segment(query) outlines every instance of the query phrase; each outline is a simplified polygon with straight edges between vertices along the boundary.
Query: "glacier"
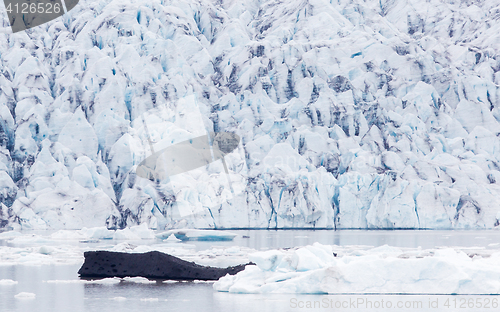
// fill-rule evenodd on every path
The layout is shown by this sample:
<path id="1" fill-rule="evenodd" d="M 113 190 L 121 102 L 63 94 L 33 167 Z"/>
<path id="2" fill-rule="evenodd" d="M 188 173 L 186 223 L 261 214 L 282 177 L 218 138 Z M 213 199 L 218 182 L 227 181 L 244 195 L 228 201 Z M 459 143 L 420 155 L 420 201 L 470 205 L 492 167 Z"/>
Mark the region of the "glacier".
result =
<path id="1" fill-rule="evenodd" d="M 499 0 L 400 0 L 363 1 L 359 0 L 246 0 L 150 0 L 83 0 L 65 15 L 41 26 L 14 34 L 0 33 L 0 229 L 65 230 L 102 227 L 115 231 L 144 224 L 150 229 L 195 228 L 280 228 L 443 229 L 494 228 L 500 226 L 500 111 Z M 221 161 L 156 183 L 135 175 L 136 166 L 155 150 L 214 131 L 236 133 L 242 140 L 236 151 L 225 157 L 230 174 L 226 175 Z M 3 9 L 2 25 L 7 28 L 8 18 Z M 135 233 L 122 233 L 125 238 Z"/>

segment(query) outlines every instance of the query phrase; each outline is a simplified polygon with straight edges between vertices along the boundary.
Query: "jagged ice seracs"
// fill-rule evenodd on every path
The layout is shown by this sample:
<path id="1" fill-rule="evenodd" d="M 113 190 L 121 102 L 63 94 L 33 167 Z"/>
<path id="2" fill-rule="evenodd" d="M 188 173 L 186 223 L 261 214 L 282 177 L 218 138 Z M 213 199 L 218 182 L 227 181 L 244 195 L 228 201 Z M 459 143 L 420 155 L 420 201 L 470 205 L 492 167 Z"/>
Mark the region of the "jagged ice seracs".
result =
<path id="1" fill-rule="evenodd" d="M 372 1 L 350 0 L 252 0 L 248 1 L 172 0 L 129 1 L 83 0 L 66 15 L 35 28 L 14 34 L 0 33 L 0 228 L 33 229 L 80 229 L 84 227 L 124 228 L 144 223 L 157 229 L 190 227 L 207 228 L 493 228 L 499 226 L 500 171 L 499 53 L 500 1 L 496 0 L 390 0 Z M 227 177 L 220 161 L 158 183 L 135 176 L 135 167 L 151 153 L 148 136 L 158 149 L 211 131 L 236 133 L 241 139 L 239 148 L 225 157 L 230 173 Z M 8 26 L 7 15 L 3 13 L 2 26 Z"/>

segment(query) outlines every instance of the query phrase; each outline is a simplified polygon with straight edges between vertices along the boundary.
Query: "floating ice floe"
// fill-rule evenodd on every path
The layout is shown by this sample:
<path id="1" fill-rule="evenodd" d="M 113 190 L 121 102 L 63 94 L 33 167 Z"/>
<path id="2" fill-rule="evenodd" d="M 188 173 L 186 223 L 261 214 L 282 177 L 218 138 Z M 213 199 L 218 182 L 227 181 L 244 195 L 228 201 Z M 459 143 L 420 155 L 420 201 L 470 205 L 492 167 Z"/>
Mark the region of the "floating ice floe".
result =
<path id="1" fill-rule="evenodd" d="M 196 246 L 175 238 L 175 234 L 170 234 L 171 238 L 165 241 L 157 240 L 143 240 L 143 238 L 155 238 L 152 231 L 143 225 L 117 231 L 109 231 L 105 227 L 77 230 L 62 230 L 52 233 L 45 234 L 41 233 L 35 234 L 19 232 L 15 235 L 3 235 L 7 240 L 8 246 L 0 246 L 0 265 L 46 265 L 50 264 L 57 265 L 82 263 L 84 259 L 83 255 L 85 251 L 98 249 L 118 252 L 143 253 L 156 250 L 176 256 L 187 261 L 193 261 L 201 265 L 220 267 L 234 266 L 248 262 L 248 253 L 256 250 L 244 247 L 222 247 L 199 251 L 195 251 Z M 108 240 L 112 232 L 114 239 L 118 232 L 124 240 Z M 91 240 L 92 237 L 100 239 Z M 88 243 L 93 243 L 89 247 Z"/>
<path id="2" fill-rule="evenodd" d="M 235 293 L 292 293 L 315 294 L 500 294 L 500 251 L 481 256 L 470 254 L 452 248 L 407 252 L 397 248 L 385 246 L 348 255 L 335 256 L 331 247 L 316 243 L 312 245 L 288 251 L 275 250 L 250 254 L 249 258 L 257 265 L 248 265 L 245 270 L 233 276 L 226 275 L 213 284 L 214 290 Z"/>
<path id="3" fill-rule="evenodd" d="M 172 243 L 175 242 L 180 242 L 181 240 L 177 238 L 176 238 L 174 234 L 170 234 L 168 237 L 169 238 L 164 239 L 163 241 Z"/>
<path id="4" fill-rule="evenodd" d="M 71 246 L 67 245 L 54 247 L 42 245 L 43 246 L 14 247 L 4 246 L 0 246 L 0 265 L 27 265 L 31 266 L 48 265 L 52 265 L 77 264 L 82 262 L 84 258 L 83 255 L 84 249 L 77 246 Z"/>
<path id="5" fill-rule="evenodd" d="M 81 280 L 77 279 L 79 280 L 48 280 L 44 281 L 45 283 L 54 284 L 83 284 L 91 282 L 86 280 Z"/>
<path id="6" fill-rule="evenodd" d="M 131 283 L 146 284 L 152 284 L 157 282 L 143 277 L 127 277 L 123 278 L 113 277 L 114 278 L 92 279 L 85 279 L 63 280 L 48 280 L 44 282 L 54 284 L 95 284 L 112 285 L 117 284 L 123 282 Z"/>
<path id="7" fill-rule="evenodd" d="M 185 229 L 174 229 L 176 230 L 171 230 L 161 233 L 156 234 L 156 238 L 165 239 L 169 237 L 173 234 L 177 239 L 184 241 L 192 240 L 193 241 L 224 241 L 233 240 L 237 235 L 237 234 L 225 231 L 213 230 L 207 230 Z"/>
<path id="8" fill-rule="evenodd" d="M 97 284 L 108 285 L 112 285 L 120 283 L 123 280 L 119 278 L 103 278 L 105 279 L 90 280 L 86 280 L 85 283 L 88 284 Z"/>
<path id="9" fill-rule="evenodd" d="M 111 230 L 108 230 L 106 227 L 102 226 L 104 227 L 84 228 L 78 232 L 82 233 L 85 237 L 85 239 L 90 240 L 108 239 L 112 239 L 115 231 Z"/>
<path id="10" fill-rule="evenodd" d="M 0 235 L 0 240 L 7 239 L 11 239 L 20 236 L 24 235 L 23 234 L 17 231 L 8 231 L 4 232 L 1 232 Z"/>
<path id="11" fill-rule="evenodd" d="M 64 280 L 50 280 L 44 281 L 45 283 L 54 284 L 91 284 L 110 285 L 114 285 L 119 283 L 123 281 L 123 279 L 115 277 L 113 278 L 107 278 L 91 280 L 84 279 Z"/>
<path id="12" fill-rule="evenodd" d="M 18 281 L 16 281 L 9 279 L 1 279 L 0 282 L 0 286 L 5 286 L 14 285 L 18 284 Z"/>
<path id="13" fill-rule="evenodd" d="M 149 280 L 148 278 L 140 277 L 126 277 L 121 280 L 125 282 L 126 282 L 142 284 L 153 284 L 157 282 L 154 280 Z"/>
<path id="14" fill-rule="evenodd" d="M 125 301 L 128 299 L 124 297 L 112 297 L 114 298 L 110 298 L 110 300 L 117 301 Z"/>
<path id="15" fill-rule="evenodd" d="M 11 239 L 8 241 L 14 244 L 22 244 L 20 245 L 29 244 L 46 244 L 54 241 L 50 238 L 35 234 L 26 234 L 21 236 L 17 235 L 15 236 Z"/>
<path id="16" fill-rule="evenodd" d="M 216 281 L 210 280 L 193 280 L 193 283 L 197 284 L 201 283 L 204 284 L 202 283 L 209 284 L 213 283 Z"/>
<path id="17" fill-rule="evenodd" d="M 41 243 L 51 243 L 57 241 L 68 241 L 97 242 L 100 240 L 108 240 L 112 239 L 119 240 L 132 240 L 155 239 L 154 231 L 148 228 L 146 224 L 142 222 L 142 224 L 123 229 L 124 230 L 109 230 L 105 227 L 83 228 L 79 230 L 59 230 L 46 236 L 42 236 L 38 234 L 34 234 L 11 231 L 0 233 L 0 239 L 7 239 L 16 244 Z"/>
<path id="18" fill-rule="evenodd" d="M 137 226 L 134 226 L 120 230 L 116 230 L 116 231 L 113 235 L 113 239 L 118 240 L 133 240 L 150 239 L 154 239 L 155 237 L 154 231 L 149 229 L 145 223 L 142 224 Z"/>
<path id="19" fill-rule="evenodd" d="M 38 251 L 40 254 L 49 255 L 57 251 L 57 249 L 51 246 L 41 246 L 38 250 Z"/>
<path id="20" fill-rule="evenodd" d="M 27 292 L 22 292 L 15 295 L 14 298 L 24 300 L 31 300 L 36 298 L 36 294 Z"/>

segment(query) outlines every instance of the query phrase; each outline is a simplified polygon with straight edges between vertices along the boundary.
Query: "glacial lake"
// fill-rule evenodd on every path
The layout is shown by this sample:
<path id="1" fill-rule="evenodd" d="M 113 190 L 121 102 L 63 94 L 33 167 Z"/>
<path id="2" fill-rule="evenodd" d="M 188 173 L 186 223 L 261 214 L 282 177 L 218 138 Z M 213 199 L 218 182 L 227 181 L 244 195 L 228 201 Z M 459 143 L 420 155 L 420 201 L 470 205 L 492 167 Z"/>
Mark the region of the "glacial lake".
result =
<path id="1" fill-rule="evenodd" d="M 493 311 L 498 309 L 490 308 L 479 309 L 466 307 L 469 300 L 500 300 L 500 296 L 398 295 L 308 295 L 282 294 L 233 294 L 217 292 L 212 288 L 212 283 L 179 282 L 175 283 L 164 283 L 160 281 L 150 284 L 123 282 L 115 284 L 47 283 L 48 280 L 79 280 L 77 272 L 81 264 L 75 264 L 29 266 L 20 264 L 8 265 L 0 263 L 0 280 L 9 279 L 19 282 L 14 285 L 0 285 L 0 312 L 21 311 L 31 312 L 40 311 L 104 311 L 180 311 L 184 312 L 289 311 L 387 311 L 387 303 L 391 302 L 392 307 L 401 306 L 397 311 Z M 219 247 L 241 246 L 261 250 L 309 245 L 315 242 L 332 245 L 347 246 L 375 247 L 385 245 L 406 248 L 430 248 L 449 247 L 491 249 L 500 249 L 500 231 L 487 230 L 435 231 L 423 231 L 403 230 L 399 231 L 325 230 L 231 230 L 240 235 L 232 241 L 190 242 L 199 251 Z M 115 244 L 114 240 L 86 243 L 73 242 L 77 244 L 85 244 L 98 250 L 100 246 Z M 36 299 L 17 299 L 13 296 L 21 292 L 36 293 Z M 8 240 L 0 240 L 0 246 L 9 246 Z M 154 241 L 142 241 L 143 245 L 159 243 Z"/>

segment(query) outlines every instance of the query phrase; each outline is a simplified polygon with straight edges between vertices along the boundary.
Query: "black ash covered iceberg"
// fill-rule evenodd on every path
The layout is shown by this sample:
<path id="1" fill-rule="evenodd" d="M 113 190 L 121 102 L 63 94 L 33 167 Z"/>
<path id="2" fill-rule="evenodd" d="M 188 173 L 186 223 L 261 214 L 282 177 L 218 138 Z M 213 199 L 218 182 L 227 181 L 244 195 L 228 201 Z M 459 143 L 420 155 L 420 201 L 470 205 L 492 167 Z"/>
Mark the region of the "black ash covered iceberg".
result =
<path id="1" fill-rule="evenodd" d="M 243 270 L 246 265 L 240 265 L 232 267 L 222 268 L 203 266 L 157 251 L 152 251 L 145 253 L 128 253 L 104 251 L 89 251 L 84 253 L 85 261 L 78 273 L 81 277 L 129 277 L 139 276 L 148 278 L 165 279 L 190 280 L 217 280 L 221 277 L 227 274 L 233 275 Z"/>

